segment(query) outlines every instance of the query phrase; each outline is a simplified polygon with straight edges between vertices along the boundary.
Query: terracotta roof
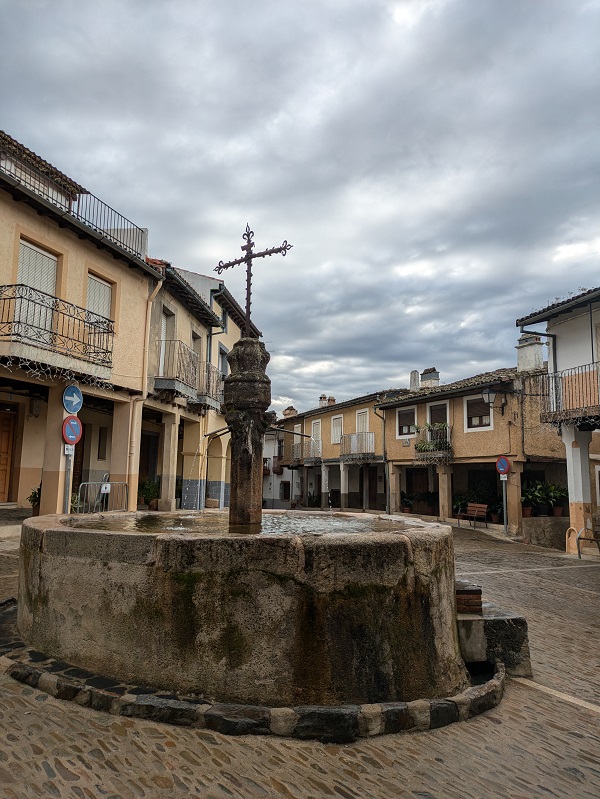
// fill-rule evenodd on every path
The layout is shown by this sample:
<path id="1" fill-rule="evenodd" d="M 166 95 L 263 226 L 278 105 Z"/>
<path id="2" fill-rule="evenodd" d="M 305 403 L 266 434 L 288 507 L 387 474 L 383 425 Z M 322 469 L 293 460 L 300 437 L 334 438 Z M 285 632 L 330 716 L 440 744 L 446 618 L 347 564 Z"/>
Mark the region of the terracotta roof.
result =
<path id="1" fill-rule="evenodd" d="M 532 324 L 545 321 L 558 314 L 567 312 L 576 307 L 586 305 L 591 302 L 600 300 L 600 287 L 587 290 L 579 294 L 551 304 L 540 310 L 532 312 L 526 316 L 516 320 L 516 326 L 520 327 L 526 324 Z"/>
<path id="2" fill-rule="evenodd" d="M 70 195 L 85 194 L 89 193 L 85 188 L 78 184 L 51 164 L 43 159 L 34 152 L 30 150 L 3 131 L 0 130 L 0 151 L 8 152 L 13 155 L 22 162 L 27 164 L 35 169 L 42 174 L 46 175 L 50 178 L 63 189 L 67 191 Z"/>
<path id="3" fill-rule="evenodd" d="M 409 389 L 403 388 L 397 389 L 388 389 L 371 393 L 357 397 L 331 405 L 320 406 L 303 412 L 300 412 L 293 416 L 279 418 L 277 423 L 280 424 L 284 422 L 318 414 L 327 413 L 334 410 L 366 403 L 379 398 L 389 399 L 393 397 L 403 396 L 409 392 Z"/>
<path id="4" fill-rule="evenodd" d="M 468 389 L 509 382 L 515 379 L 517 372 L 516 366 L 483 373 L 450 383 L 437 386 L 428 386 L 415 391 L 409 391 L 400 398 L 379 403 L 378 407 L 390 407 L 427 398 L 439 396 L 451 393 L 459 393 Z"/>

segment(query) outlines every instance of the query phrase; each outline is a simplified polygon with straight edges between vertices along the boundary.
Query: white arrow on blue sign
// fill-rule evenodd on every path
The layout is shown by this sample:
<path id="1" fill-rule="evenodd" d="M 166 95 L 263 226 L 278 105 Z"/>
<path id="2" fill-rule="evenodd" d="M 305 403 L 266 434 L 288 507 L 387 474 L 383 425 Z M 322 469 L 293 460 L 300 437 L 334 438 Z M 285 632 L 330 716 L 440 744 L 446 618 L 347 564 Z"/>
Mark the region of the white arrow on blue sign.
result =
<path id="1" fill-rule="evenodd" d="M 83 396 L 81 391 L 76 385 L 70 385 L 63 391 L 63 406 L 67 413 L 73 414 L 77 414 L 83 404 Z"/>

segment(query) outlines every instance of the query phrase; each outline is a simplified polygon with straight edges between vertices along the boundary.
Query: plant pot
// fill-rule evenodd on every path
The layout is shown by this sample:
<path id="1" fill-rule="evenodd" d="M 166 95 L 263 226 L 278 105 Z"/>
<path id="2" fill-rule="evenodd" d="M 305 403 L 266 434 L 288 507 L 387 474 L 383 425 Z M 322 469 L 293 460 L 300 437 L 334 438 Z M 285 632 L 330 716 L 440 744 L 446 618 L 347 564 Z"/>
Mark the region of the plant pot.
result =
<path id="1" fill-rule="evenodd" d="M 564 509 L 563 506 L 554 506 L 552 509 L 552 515 L 555 517 L 562 517 Z"/>
<path id="2" fill-rule="evenodd" d="M 425 515 L 434 515 L 434 508 L 431 506 L 427 506 L 424 511 Z"/>
<path id="3" fill-rule="evenodd" d="M 40 507 L 39 502 L 38 504 L 34 504 L 32 507 L 32 516 L 39 516 L 40 511 Z"/>
<path id="4" fill-rule="evenodd" d="M 539 504 L 537 508 L 537 515 L 540 516 L 548 516 L 549 514 L 549 510 L 548 505 L 543 504 Z"/>
<path id="5" fill-rule="evenodd" d="M 500 522 L 500 518 L 499 514 L 491 514 L 491 522 L 495 524 L 499 524 Z"/>
<path id="6" fill-rule="evenodd" d="M 403 513 L 411 513 L 411 508 L 409 507 L 404 507 L 402 510 Z"/>
<path id="7" fill-rule="evenodd" d="M 522 507 L 522 517 L 524 518 L 528 518 L 532 516 L 532 510 L 534 510 L 530 507 L 524 507 L 526 506 Z"/>

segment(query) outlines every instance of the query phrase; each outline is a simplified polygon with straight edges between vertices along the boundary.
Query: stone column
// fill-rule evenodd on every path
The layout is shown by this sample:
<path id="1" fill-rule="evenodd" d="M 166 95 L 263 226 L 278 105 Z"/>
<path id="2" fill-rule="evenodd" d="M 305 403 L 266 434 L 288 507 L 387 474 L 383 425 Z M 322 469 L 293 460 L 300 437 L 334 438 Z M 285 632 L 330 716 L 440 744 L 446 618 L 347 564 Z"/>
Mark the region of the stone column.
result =
<path id="1" fill-rule="evenodd" d="M 130 426 L 131 406 L 130 402 L 121 402 L 113 401 L 113 407 L 110 462 L 110 478 L 111 482 L 127 482 L 128 472 L 130 434 Z"/>
<path id="2" fill-rule="evenodd" d="M 362 506 L 362 510 L 369 510 L 369 500 L 370 478 L 370 474 L 369 463 L 362 464 L 362 469 L 363 481 L 362 479 L 363 487 L 362 496 L 361 500 Z"/>
<path id="3" fill-rule="evenodd" d="M 62 437 L 62 426 L 64 418 L 68 415 L 62 406 L 62 397 L 65 385 L 50 386 L 48 396 L 48 406 L 46 430 L 44 445 L 44 452 L 42 476 L 42 489 L 40 507 L 40 515 L 62 513 L 63 507 L 66 460 L 64 453 L 64 443 Z"/>
<path id="4" fill-rule="evenodd" d="M 447 464 L 437 464 L 436 466 L 438 477 L 439 499 L 439 514 L 442 519 L 448 519 L 452 518 L 452 467 Z"/>
<path id="5" fill-rule="evenodd" d="M 206 445 L 202 425 L 198 422 L 184 420 L 183 447 L 183 464 L 182 509 L 195 510 L 200 510 L 204 508 L 205 492 L 205 483 L 204 479 L 206 456 L 205 451 Z"/>
<path id="6" fill-rule="evenodd" d="M 229 518 L 230 524 L 250 526 L 260 524 L 262 516 L 262 465 L 264 432 L 270 423 L 265 414 L 271 402 L 270 381 L 265 372 L 270 357 L 263 343 L 254 338 L 243 338 L 236 342 L 227 357 L 232 373 L 224 380 L 224 415 L 231 432 L 231 492 Z"/>
<path id="7" fill-rule="evenodd" d="M 179 427 L 177 414 L 163 413 L 162 417 L 163 423 L 162 470 L 161 476 L 160 495 L 158 502 L 158 510 L 170 512 L 175 510 L 176 473 L 177 467 L 178 427 Z"/>
<path id="8" fill-rule="evenodd" d="M 574 528 L 577 532 L 583 528 L 592 529 L 593 522 L 592 517 L 591 492 L 589 461 L 589 447 L 592 437 L 591 431 L 578 431 L 574 425 L 563 425 L 561 435 L 563 441 L 565 445 L 568 481 L 570 526 Z M 567 544 L 567 553 L 577 553 L 575 537 L 571 536 Z"/>
<path id="9" fill-rule="evenodd" d="M 340 463 L 340 510 L 348 510 L 348 472 L 349 466 L 345 463 Z"/>
<path id="10" fill-rule="evenodd" d="M 522 510 L 521 496 L 522 486 L 523 463 L 519 462 L 513 462 L 508 476 L 507 485 L 507 523 L 509 535 L 521 535 L 523 531 Z"/>
<path id="11" fill-rule="evenodd" d="M 139 481 L 139 464 L 142 422 L 143 402 L 133 399 L 131 402 L 132 406 L 129 433 L 127 438 L 127 442 L 129 454 L 128 460 L 129 466 L 127 478 L 128 488 L 128 510 L 133 511 L 137 510 L 137 496 Z"/>
<path id="12" fill-rule="evenodd" d="M 321 466 L 321 508 L 326 510 L 329 506 L 329 465 L 323 464 Z"/>
<path id="13" fill-rule="evenodd" d="M 400 476 L 400 469 L 396 466 L 389 462 L 388 462 L 387 467 L 388 473 L 389 497 L 389 512 L 393 514 L 401 509 L 399 504 L 400 500 L 399 482 Z"/>

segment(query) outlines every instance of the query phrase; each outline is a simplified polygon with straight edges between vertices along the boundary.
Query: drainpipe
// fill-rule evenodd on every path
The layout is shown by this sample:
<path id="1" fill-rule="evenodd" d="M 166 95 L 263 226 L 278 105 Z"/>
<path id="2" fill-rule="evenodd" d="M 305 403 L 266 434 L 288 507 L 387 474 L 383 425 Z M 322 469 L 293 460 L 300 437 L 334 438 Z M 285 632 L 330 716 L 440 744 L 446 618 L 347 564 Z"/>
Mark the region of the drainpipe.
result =
<path id="1" fill-rule="evenodd" d="M 148 384 L 149 342 L 151 312 L 153 303 L 164 282 L 164 276 L 157 283 L 147 300 L 145 324 L 143 356 L 142 375 L 142 392 L 141 396 L 135 396 L 130 404 L 130 417 L 129 422 L 130 436 L 127 466 L 127 479 L 130 498 L 130 502 L 134 501 L 131 498 L 134 492 L 131 491 L 132 486 L 131 467 L 134 457 L 137 453 L 136 441 L 134 423 L 134 410 L 137 403 L 143 403 L 147 399 L 148 393 Z"/>
<path id="2" fill-rule="evenodd" d="M 386 422 L 385 409 L 382 414 L 377 413 L 376 405 L 374 406 L 373 411 L 376 416 L 382 420 L 383 451 L 384 475 L 384 482 L 386 501 L 386 514 L 390 515 L 391 512 L 390 507 L 390 495 L 389 486 L 390 484 L 388 476 L 388 468 L 386 444 Z M 376 397 L 376 402 L 379 402 L 380 397 Z"/>

